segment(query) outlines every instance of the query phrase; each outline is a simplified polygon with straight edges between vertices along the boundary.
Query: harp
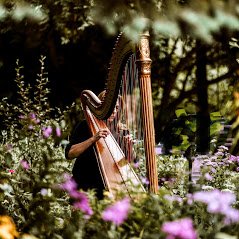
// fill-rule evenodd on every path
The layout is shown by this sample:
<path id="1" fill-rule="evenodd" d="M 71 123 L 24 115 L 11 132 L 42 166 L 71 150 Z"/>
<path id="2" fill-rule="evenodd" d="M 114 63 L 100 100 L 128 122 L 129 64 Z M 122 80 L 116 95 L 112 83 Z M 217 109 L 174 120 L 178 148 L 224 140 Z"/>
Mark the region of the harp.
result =
<path id="1" fill-rule="evenodd" d="M 155 140 L 154 136 L 152 99 L 150 75 L 151 75 L 151 63 L 149 45 L 149 33 L 141 34 L 137 44 L 128 39 L 121 33 L 118 37 L 113 52 L 110 64 L 108 76 L 106 84 L 104 99 L 100 100 L 92 91 L 88 90 L 82 91 L 81 96 L 82 107 L 91 132 L 95 134 L 98 130 L 106 127 L 113 131 L 111 126 L 106 124 L 115 109 L 116 104 L 119 104 L 119 111 L 122 116 L 114 118 L 119 122 L 125 121 L 121 125 L 135 125 L 135 118 L 141 118 L 141 124 L 137 130 L 125 127 L 130 131 L 134 131 L 141 135 L 142 139 L 146 164 L 147 177 L 149 182 L 149 188 L 150 192 L 157 192 L 158 188 L 158 181 L 155 154 Z M 108 190 L 114 195 L 117 190 L 129 191 L 136 186 L 142 190 L 144 190 L 139 178 L 135 173 L 131 165 L 131 161 L 126 154 L 131 155 L 133 146 L 131 142 L 126 153 L 120 146 L 119 141 L 113 132 L 104 139 L 100 139 L 96 144 L 96 153 L 100 170 L 105 187 Z M 140 102 L 139 108 L 136 107 L 136 102 Z M 131 101 L 134 106 L 127 107 Z M 133 86 L 137 85 L 137 87 L 129 87 L 129 85 Z M 138 140 L 139 145 L 142 140 Z"/>

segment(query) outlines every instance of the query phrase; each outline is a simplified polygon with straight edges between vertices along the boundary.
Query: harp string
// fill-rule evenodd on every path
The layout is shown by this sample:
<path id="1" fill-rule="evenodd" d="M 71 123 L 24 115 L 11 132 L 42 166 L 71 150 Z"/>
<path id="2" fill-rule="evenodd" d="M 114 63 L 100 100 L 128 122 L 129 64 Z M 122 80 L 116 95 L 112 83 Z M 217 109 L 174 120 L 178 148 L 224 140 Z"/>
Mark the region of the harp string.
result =
<path id="1" fill-rule="evenodd" d="M 144 149 L 142 123 L 140 92 L 139 86 L 138 75 L 138 70 L 136 64 L 136 55 L 132 54 L 128 60 L 122 74 L 121 85 L 117 102 L 113 113 L 105 122 L 107 126 L 116 140 L 125 155 L 126 159 L 130 162 L 137 162 L 140 158 L 144 157 Z"/>

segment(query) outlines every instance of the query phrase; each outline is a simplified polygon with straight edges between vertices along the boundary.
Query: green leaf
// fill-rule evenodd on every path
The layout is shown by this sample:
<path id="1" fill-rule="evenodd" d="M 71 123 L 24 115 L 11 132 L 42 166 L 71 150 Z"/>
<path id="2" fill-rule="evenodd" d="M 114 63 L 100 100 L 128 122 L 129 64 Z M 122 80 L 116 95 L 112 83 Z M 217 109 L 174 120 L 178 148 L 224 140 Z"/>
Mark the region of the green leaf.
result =
<path id="1" fill-rule="evenodd" d="M 210 127 L 210 136 L 211 136 L 215 134 L 219 133 L 219 131 L 223 129 L 223 125 L 221 123 L 217 122 L 213 123 Z"/>
<path id="2" fill-rule="evenodd" d="M 210 113 L 210 117 L 211 121 L 214 121 L 222 118 L 222 116 L 220 112 L 218 111 L 216 112 L 214 112 Z"/>
<path id="3" fill-rule="evenodd" d="M 187 115 L 186 111 L 184 110 L 186 109 L 177 109 L 175 112 L 175 113 L 177 117 L 178 118 L 183 115 Z"/>

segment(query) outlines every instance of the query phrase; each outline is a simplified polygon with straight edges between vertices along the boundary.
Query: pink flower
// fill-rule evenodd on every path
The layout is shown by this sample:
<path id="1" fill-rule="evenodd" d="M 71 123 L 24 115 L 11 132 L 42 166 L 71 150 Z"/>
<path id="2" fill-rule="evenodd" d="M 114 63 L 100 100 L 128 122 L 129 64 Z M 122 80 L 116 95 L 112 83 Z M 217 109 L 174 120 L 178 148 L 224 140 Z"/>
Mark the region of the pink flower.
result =
<path id="1" fill-rule="evenodd" d="M 61 135 L 61 128 L 60 127 L 56 127 L 56 134 L 59 138 Z"/>
<path id="2" fill-rule="evenodd" d="M 105 221 L 110 221 L 116 225 L 118 226 L 120 225 L 127 219 L 130 208 L 130 200 L 129 198 L 125 198 L 108 207 L 103 211 L 102 215 L 102 219 Z"/>
<path id="3" fill-rule="evenodd" d="M 239 221 L 239 211 L 233 208 L 229 208 L 227 211 L 224 221 L 225 224 L 228 225 L 232 223 L 238 223 Z"/>
<path id="4" fill-rule="evenodd" d="M 15 171 L 14 169 L 9 169 L 8 172 L 12 174 L 16 172 Z"/>
<path id="5" fill-rule="evenodd" d="M 90 216 L 91 214 L 92 216 L 93 212 L 89 204 L 89 202 L 88 198 L 85 193 L 81 192 L 79 192 L 78 200 L 73 203 L 73 205 L 75 209 L 79 209 L 84 213 Z"/>
<path id="6" fill-rule="evenodd" d="M 52 127 L 50 126 L 46 126 L 48 127 L 43 127 L 43 134 L 45 138 L 51 137 L 50 136 L 52 133 Z"/>
<path id="7" fill-rule="evenodd" d="M 20 163 L 23 168 L 27 170 L 31 167 L 30 166 L 26 160 L 21 160 Z"/>
<path id="8" fill-rule="evenodd" d="M 64 190 L 68 193 L 70 197 L 74 199 L 73 207 L 76 209 L 79 209 L 84 213 L 89 216 L 93 214 L 93 212 L 89 204 L 89 201 L 86 194 L 83 192 L 79 192 L 77 189 L 77 184 L 74 179 L 69 176 L 71 175 L 66 174 L 64 175 L 65 181 L 65 182 L 60 185 L 60 188 Z"/>
<path id="9" fill-rule="evenodd" d="M 66 191 L 70 194 L 74 192 L 75 191 L 77 191 L 77 185 L 74 179 L 69 176 L 71 175 L 65 174 L 64 177 L 65 178 L 65 182 L 60 185 L 60 188 Z"/>
<path id="10" fill-rule="evenodd" d="M 189 218 L 183 218 L 185 219 L 181 219 L 170 222 L 167 222 L 163 223 L 161 230 L 167 234 L 167 235 L 166 239 L 196 239 L 197 237 L 197 235 L 193 227 L 193 223 L 191 219 Z"/>
<path id="11" fill-rule="evenodd" d="M 36 114 L 34 113 L 30 113 L 29 116 L 31 119 L 36 119 Z"/>

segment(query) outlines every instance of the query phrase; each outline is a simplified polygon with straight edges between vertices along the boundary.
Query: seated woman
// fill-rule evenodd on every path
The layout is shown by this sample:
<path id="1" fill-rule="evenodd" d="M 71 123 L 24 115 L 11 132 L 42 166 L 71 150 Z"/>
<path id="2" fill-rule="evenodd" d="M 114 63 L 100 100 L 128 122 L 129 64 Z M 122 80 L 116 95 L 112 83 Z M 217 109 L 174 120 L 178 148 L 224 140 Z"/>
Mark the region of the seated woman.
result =
<path id="1" fill-rule="evenodd" d="M 78 188 L 86 191 L 90 189 L 94 189 L 98 198 L 103 198 L 103 191 L 105 188 L 101 175 L 94 149 L 95 144 L 98 140 L 102 138 L 106 138 L 109 133 L 109 129 L 100 129 L 96 134 L 92 135 L 87 124 L 86 120 L 85 120 L 77 124 L 70 137 L 69 142 L 65 150 L 65 157 L 68 159 L 76 159 L 72 170 L 73 178 L 76 182 L 78 186 Z M 130 155 L 131 152 L 129 148 L 132 147 L 132 142 L 128 130 L 124 124 L 117 122 L 117 130 L 113 134 L 116 140 L 120 140 L 124 148 L 123 150 L 128 160 L 131 156 Z M 119 102 L 118 100 L 112 115 L 107 119 L 107 125 L 111 130 L 119 111 Z M 105 93 L 105 92 L 102 92 L 99 97 L 102 101 Z"/>

